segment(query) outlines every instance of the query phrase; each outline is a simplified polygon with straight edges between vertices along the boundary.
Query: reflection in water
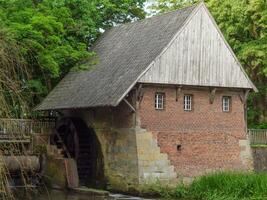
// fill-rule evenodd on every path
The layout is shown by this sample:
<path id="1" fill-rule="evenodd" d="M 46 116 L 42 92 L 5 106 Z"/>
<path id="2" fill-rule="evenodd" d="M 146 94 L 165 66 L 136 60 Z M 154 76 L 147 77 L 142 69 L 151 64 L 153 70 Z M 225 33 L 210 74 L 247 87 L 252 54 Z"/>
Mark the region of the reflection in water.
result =
<path id="1" fill-rule="evenodd" d="M 132 197 L 118 194 L 113 194 L 109 196 L 111 197 L 98 197 L 86 194 L 79 194 L 71 192 L 65 191 L 56 190 L 52 190 L 48 192 L 43 192 L 42 194 L 34 195 L 29 195 L 31 196 L 27 198 L 22 195 L 23 194 L 17 195 L 17 196 L 16 200 L 60 200 L 150 200 L 148 199 L 136 197 Z"/>
<path id="2" fill-rule="evenodd" d="M 96 197 L 86 194 L 79 194 L 67 191 L 53 190 L 45 192 L 44 192 L 37 194 L 33 194 L 23 195 L 22 192 L 16 195 L 16 200 L 53 200 L 116 200 L 113 198 Z"/>
<path id="3" fill-rule="evenodd" d="M 41 196 L 37 196 L 36 200 L 48 200 L 46 199 L 55 200 L 94 200 L 94 197 L 91 198 L 91 197 L 84 195 L 80 195 L 79 193 L 79 195 L 67 192 L 55 191 L 51 191 L 48 195 L 48 193 L 40 195 Z"/>

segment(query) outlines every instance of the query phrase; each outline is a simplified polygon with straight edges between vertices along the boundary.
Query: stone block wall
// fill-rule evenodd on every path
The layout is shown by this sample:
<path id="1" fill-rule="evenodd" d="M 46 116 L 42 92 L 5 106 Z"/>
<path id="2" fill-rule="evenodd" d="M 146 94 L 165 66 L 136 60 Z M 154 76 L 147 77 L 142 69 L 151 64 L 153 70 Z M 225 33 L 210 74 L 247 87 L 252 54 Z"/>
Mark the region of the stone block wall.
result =
<path id="1" fill-rule="evenodd" d="M 138 110 L 138 115 L 140 127 L 152 132 L 162 153 L 167 154 L 179 177 L 183 179 L 195 177 L 216 170 L 248 170 L 252 169 L 252 160 L 250 148 L 248 144 L 245 130 L 246 126 L 244 116 L 244 106 L 239 96 L 243 92 L 221 90 L 217 91 L 215 97 L 214 101 L 211 105 L 209 97 L 210 93 L 208 89 L 182 89 L 182 93 L 177 93 L 176 89 L 171 87 L 156 87 L 148 86 L 143 89 L 143 97 Z M 155 110 L 154 104 L 155 92 L 165 92 L 165 106 L 164 110 Z M 188 94 L 193 95 L 193 111 L 184 111 L 183 106 L 183 94 Z M 228 113 L 222 111 L 222 96 L 231 96 L 231 111 Z"/>
<path id="2" fill-rule="evenodd" d="M 142 184 L 147 184 L 159 181 L 163 183 L 169 183 L 175 181 L 177 177 L 177 173 L 174 171 L 174 167 L 171 163 L 166 153 L 162 153 L 156 141 L 151 132 L 149 132 L 143 129 L 138 129 L 137 127 L 136 131 L 136 135 L 137 151 L 138 159 L 139 179 L 139 183 Z"/>
<path id="3" fill-rule="evenodd" d="M 65 111 L 64 116 L 78 117 L 87 123 L 88 127 L 92 127 L 94 130 L 101 145 L 104 162 L 104 172 L 107 182 L 108 187 L 113 190 L 126 191 L 134 190 L 139 183 L 137 149 L 135 129 L 135 118 L 133 113 L 126 103 L 122 102 L 118 107 L 113 108 L 109 107 L 90 109 L 81 109 Z M 130 95 L 128 100 L 132 103 L 131 97 Z"/>
<path id="4" fill-rule="evenodd" d="M 130 129 L 114 129 L 109 131 L 105 130 L 96 129 L 97 135 L 101 144 L 102 149 L 104 158 L 105 173 L 106 179 L 107 177 L 108 186 L 114 190 L 122 190 L 126 191 L 134 189 L 138 183 L 138 163 L 136 142 L 135 131 Z"/>

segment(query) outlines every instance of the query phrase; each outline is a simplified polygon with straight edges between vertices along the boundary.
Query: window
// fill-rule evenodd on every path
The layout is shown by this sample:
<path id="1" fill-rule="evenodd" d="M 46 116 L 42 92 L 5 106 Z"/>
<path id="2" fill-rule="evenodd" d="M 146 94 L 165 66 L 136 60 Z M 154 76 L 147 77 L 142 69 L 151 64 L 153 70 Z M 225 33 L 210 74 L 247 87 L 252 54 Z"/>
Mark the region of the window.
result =
<path id="1" fill-rule="evenodd" d="M 184 95 L 184 110 L 187 111 L 191 111 L 192 109 L 192 95 Z"/>
<path id="2" fill-rule="evenodd" d="M 158 110 L 163 110 L 164 108 L 164 98 L 165 94 L 163 93 L 156 93 L 155 96 L 155 109 Z"/>
<path id="3" fill-rule="evenodd" d="M 222 99 L 222 108 L 223 112 L 229 112 L 230 110 L 230 105 L 231 97 L 227 96 L 223 96 Z"/>

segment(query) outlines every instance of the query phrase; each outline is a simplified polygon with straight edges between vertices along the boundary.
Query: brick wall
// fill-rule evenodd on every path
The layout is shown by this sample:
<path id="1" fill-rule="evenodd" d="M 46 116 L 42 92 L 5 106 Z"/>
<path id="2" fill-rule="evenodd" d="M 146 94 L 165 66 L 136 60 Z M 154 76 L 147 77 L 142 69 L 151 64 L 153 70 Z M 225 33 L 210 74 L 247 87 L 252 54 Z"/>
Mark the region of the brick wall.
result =
<path id="1" fill-rule="evenodd" d="M 249 146 L 246 140 L 245 128 L 244 109 L 243 104 L 240 99 L 238 92 L 222 90 L 217 92 L 213 104 L 209 102 L 209 89 L 196 90 L 183 89 L 181 93 L 177 93 L 175 88 L 151 87 L 147 87 L 143 88 L 144 94 L 139 106 L 138 115 L 140 127 L 152 132 L 157 141 L 162 153 L 167 153 L 170 160 L 178 175 L 185 177 L 194 177 L 210 171 L 219 170 L 245 170 L 251 168 L 251 156 Z M 164 110 L 155 110 L 154 105 L 155 92 L 165 92 L 165 106 Z M 193 111 L 183 111 L 183 94 L 189 94 L 193 95 Z M 222 95 L 231 96 L 231 111 L 228 113 L 222 112 Z M 177 150 L 177 145 L 180 145 L 180 149 Z"/>

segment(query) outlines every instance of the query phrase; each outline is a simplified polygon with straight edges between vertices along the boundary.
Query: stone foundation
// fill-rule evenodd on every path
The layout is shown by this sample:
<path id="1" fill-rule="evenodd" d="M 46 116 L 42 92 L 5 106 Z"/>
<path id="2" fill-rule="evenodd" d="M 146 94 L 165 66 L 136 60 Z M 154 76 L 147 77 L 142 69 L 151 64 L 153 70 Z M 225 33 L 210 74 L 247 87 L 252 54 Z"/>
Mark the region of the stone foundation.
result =
<path id="1" fill-rule="evenodd" d="M 161 153 L 160 149 L 157 143 L 157 140 L 153 137 L 152 133 L 145 130 L 139 129 L 137 129 L 136 137 L 137 145 L 138 162 L 139 178 L 139 183 L 143 183 L 147 184 L 149 183 L 153 183 L 157 181 L 168 183 L 176 180 L 177 176 L 177 174 L 174 170 L 174 166 L 173 166 L 168 158 L 168 155 L 165 153 Z"/>
<path id="2" fill-rule="evenodd" d="M 114 190 L 124 191 L 133 190 L 138 184 L 138 166 L 137 149 L 135 133 L 134 129 L 120 129 L 106 130 L 96 129 L 97 135 L 101 144 L 104 160 L 105 171 L 105 175 L 107 180 L 108 187 Z"/>
<path id="3" fill-rule="evenodd" d="M 254 159 L 253 158 L 253 152 L 251 146 L 250 148 L 250 143 L 248 138 L 244 140 L 239 140 L 240 154 L 241 161 L 244 166 L 246 166 L 248 171 L 250 171 L 254 170 L 254 162 L 258 162 Z"/>

